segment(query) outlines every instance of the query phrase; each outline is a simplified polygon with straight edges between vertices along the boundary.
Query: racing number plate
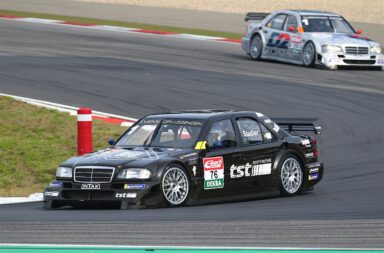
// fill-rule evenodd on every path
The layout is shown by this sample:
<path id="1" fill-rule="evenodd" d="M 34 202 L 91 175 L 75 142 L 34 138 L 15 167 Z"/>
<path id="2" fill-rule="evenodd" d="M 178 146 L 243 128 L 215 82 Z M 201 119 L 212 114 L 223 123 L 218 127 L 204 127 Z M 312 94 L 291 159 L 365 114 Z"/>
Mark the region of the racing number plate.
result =
<path id="1" fill-rule="evenodd" d="M 224 166 L 223 157 L 212 157 L 210 158 L 203 158 L 204 174 L 204 189 L 212 189 L 223 188 L 224 186 Z"/>

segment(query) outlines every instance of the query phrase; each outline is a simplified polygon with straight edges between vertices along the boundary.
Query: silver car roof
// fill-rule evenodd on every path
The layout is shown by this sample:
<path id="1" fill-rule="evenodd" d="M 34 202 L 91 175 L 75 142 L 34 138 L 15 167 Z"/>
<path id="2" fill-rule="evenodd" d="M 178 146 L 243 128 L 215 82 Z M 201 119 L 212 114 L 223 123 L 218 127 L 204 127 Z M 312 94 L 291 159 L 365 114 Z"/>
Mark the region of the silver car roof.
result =
<path id="1" fill-rule="evenodd" d="M 328 12 L 313 10 L 281 10 L 277 12 L 283 12 L 293 14 L 295 14 L 307 16 L 335 16 L 339 17 L 341 16 L 335 13 L 329 12 Z"/>

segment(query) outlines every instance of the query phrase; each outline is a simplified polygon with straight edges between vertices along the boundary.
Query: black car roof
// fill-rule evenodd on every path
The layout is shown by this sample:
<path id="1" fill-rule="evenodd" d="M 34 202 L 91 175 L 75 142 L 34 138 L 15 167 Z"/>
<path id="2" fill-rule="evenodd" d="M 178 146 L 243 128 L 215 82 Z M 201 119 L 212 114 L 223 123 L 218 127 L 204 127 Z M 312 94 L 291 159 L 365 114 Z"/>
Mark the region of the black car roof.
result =
<path id="1" fill-rule="evenodd" d="M 204 120 L 212 118 L 229 117 L 236 116 L 251 115 L 249 114 L 255 115 L 255 112 L 249 111 L 232 110 L 210 109 L 205 109 L 203 110 L 190 110 L 174 111 L 166 112 L 151 114 L 145 117 L 145 118 L 149 119 L 159 119 L 163 118 L 172 119 L 197 119 Z"/>

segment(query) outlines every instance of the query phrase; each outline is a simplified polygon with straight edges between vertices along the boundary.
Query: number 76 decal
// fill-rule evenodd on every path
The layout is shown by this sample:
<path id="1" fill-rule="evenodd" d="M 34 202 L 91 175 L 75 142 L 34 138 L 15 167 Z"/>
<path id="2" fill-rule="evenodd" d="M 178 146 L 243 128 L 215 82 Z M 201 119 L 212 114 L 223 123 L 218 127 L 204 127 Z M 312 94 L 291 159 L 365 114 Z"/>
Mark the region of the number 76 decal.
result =
<path id="1" fill-rule="evenodd" d="M 270 47 L 274 47 L 278 48 L 287 49 L 288 47 L 288 42 L 290 41 L 290 37 L 289 34 L 281 33 L 282 34 L 276 32 L 272 33 L 268 41 L 267 46 Z"/>

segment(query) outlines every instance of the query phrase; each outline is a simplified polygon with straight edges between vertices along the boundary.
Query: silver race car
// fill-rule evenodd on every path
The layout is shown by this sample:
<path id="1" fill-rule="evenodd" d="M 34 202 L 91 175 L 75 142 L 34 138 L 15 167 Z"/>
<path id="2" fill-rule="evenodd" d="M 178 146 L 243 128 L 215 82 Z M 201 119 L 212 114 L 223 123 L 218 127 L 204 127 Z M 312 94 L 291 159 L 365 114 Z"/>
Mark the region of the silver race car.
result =
<path id="1" fill-rule="evenodd" d="M 361 35 L 362 31 L 356 30 L 341 16 L 333 13 L 316 11 L 294 10 L 280 10 L 270 14 L 260 13 L 248 13 L 244 21 L 248 21 L 246 33 L 242 40 L 242 47 L 254 60 L 265 59 L 269 59 L 304 65 L 310 67 L 317 65 L 322 65 L 330 69 L 336 69 L 340 66 L 362 66 L 383 69 L 384 61 L 384 55 L 381 54 L 381 47 L 379 43 Z"/>

